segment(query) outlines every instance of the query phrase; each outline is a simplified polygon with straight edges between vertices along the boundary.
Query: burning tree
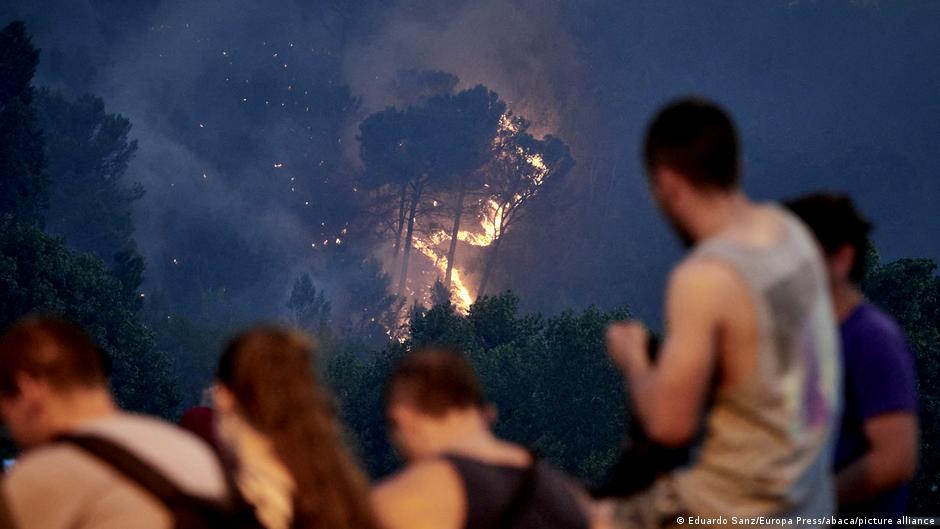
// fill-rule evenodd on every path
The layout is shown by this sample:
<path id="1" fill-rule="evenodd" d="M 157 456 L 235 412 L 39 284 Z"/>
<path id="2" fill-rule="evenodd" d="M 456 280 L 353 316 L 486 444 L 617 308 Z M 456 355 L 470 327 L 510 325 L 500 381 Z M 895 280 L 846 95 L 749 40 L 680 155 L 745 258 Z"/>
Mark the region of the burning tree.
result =
<path id="1" fill-rule="evenodd" d="M 404 112 L 388 106 L 384 111 L 370 115 L 360 126 L 361 157 L 365 164 L 365 170 L 359 184 L 373 194 L 373 209 L 379 219 L 390 219 L 392 204 L 397 203 L 397 216 L 391 228 L 395 235 L 393 258 L 393 267 L 396 263 L 400 251 L 408 201 L 409 186 L 413 185 L 411 171 L 413 162 L 410 158 L 405 136 L 406 117 Z"/>
<path id="2" fill-rule="evenodd" d="M 506 108 L 504 103 L 498 100 L 494 92 L 486 92 L 481 86 L 471 91 L 463 92 L 453 98 L 451 107 L 447 109 L 458 133 L 460 153 L 450 171 L 451 182 L 451 190 L 456 196 L 452 210 L 453 216 L 444 282 L 444 287 L 450 290 L 457 244 L 462 217 L 465 210 L 465 200 L 469 191 L 474 188 L 479 188 L 483 183 L 483 175 L 479 170 L 492 155 L 492 140 Z"/>
<path id="3" fill-rule="evenodd" d="M 492 139 L 505 107 L 496 94 L 481 86 L 458 93 L 433 96 L 420 104 L 401 111 L 390 107 L 369 117 L 360 125 L 361 156 L 366 166 L 364 185 L 373 190 L 383 190 L 386 197 L 393 193 L 397 195 L 397 220 L 394 227 L 395 234 L 394 261 L 401 255 L 401 264 L 398 270 L 398 294 L 403 296 L 407 280 L 410 254 L 414 244 L 415 222 L 428 189 L 457 187 L 457 205 L 454 209 L 454 234 L 458 230 L 463 209 L 463 189 L 466 185 L 466 177 L 487 161 Z"/>
<path id="4" fill-rule="evenodd" d="M 537 195 L 547 181 L 562 179 L 574 165 L 574 160 L 567 145 L 555 136 L 547 135 L 541 140 L 536 139 L 528 132 L 529 122 L 518 116 L 507 114 L 502 119 L 498 135 L 495 140 L 496 152 L 485 169 L 486 185 L 492 193 L 483 215 L 483 221 L 491 242 L 482 279 L 477 293 L 477 299 L 484 295 L 492 274 L 503 238 L 510 226 L 523 217 L 523 206 Z"/>
<path id="5" fill-rule="evenodd" d="M 392 275 L 397 277 L 399 297 L 404 297 L 408 279 L 411 250 L 416 249 L 428 258 L 437 270 L 435 280 L 441 280 L 440 288 L 453 293 L 456 308 L 465 312 L 474 299 L 455 265 L 458 241 L 480 248 L 492 246 L 486 253 L 484 270 L 477 296 L 482 295 L 490 282 L 504 234 L 521 217 L 525 204 L 537 195 L 545 182 L 563 177 L 575 165 L 567 146 L 557 138 L 549 135 L 540 140 L 533 137 L 526 120 L 511 113 L 497 95 L 481 86 L 455 94 L 447 93 L 422 98 L 404 111 L 390 107 L 367 118 L 360 126 L 361 155 L 365 165 L 362 186 L 370 191 L 374 201 L 372 210 L 394 240 Z M 480 225 L 464 228 L 466 215 L 480 219 Z"/>

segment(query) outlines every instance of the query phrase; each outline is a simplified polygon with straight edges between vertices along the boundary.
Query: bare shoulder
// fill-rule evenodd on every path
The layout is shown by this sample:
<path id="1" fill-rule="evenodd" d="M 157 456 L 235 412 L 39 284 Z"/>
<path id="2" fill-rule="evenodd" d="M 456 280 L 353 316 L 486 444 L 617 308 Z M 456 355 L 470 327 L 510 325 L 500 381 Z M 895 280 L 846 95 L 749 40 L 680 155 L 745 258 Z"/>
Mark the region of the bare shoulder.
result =
<path id="1" fill-rule="evenodd" d="M 383 527 L 387 529 L 433 527 L 458 529 L 465 517 L 466 504 L 464 496 L 463 486 L 455 468 L 445 460 L 434 460 L 414 464 L 376 485 L 371 492 L 371 501 Z"/>
<path id="2" fill-rule="evenodd" d="M 443 487 L 460 485 L 459 476 L 451 464 L 444 460 L 436 459 L 413 464 L 394 475 L 380 482 L 373 490 L 373 495 L 390 493 L 397 494 L 409 494 L 413 492 L 422 492 Z"/>
<path id="3" fill-rule="evenodd" d="M 669 286 L 671 291 L 675 291 L 685 297 L 697 297 L 703 295 L 724 293 L 730 288 L 742 288 L 744 284 L 737 271 L 730 265 L 720 260 L 706 256 L 693 256 L 682 261 L 672 272 L 669 279 Z"/>

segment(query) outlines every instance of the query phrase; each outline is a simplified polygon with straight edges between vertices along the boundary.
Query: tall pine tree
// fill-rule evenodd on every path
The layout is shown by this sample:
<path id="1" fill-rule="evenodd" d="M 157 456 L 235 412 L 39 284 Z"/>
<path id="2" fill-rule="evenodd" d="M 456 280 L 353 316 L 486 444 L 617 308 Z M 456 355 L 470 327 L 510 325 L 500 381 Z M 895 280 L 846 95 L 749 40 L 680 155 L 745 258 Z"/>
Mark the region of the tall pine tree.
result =
<path id="1" fill-rule="evenodd" d="M 23 23 L 16 21 L 0 30 L 0 215 L 11 215 L 16 218 L 30 222 L 41 223 L 42 214 L 47 202 L 45 197 L 46 181 L 44 170 L 43 141 L 32 104 L 33 92 L 31 82 L 39 60 L 39 52 L 33 45 Z"/>

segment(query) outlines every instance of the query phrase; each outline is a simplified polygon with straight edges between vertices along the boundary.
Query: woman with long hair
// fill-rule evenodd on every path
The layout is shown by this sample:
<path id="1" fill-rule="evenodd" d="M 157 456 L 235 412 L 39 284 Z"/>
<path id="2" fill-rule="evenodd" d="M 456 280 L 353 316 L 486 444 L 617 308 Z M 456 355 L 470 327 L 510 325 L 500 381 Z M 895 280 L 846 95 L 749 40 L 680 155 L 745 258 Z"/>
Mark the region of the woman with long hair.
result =
<path id="1" fill-rule="evenodd" d="M 377 525 L 369 506 L 367 482 L 344 444 L 329 396 L 316 379 L 313 364 L 314 345 L 304 334 L 277 327 L 260 326 L 249 330 L 233 339 L 224 350 L 218 368 L 214 397 L 219 441 L 233 465 L 236 484 L 246 500 L 254 507 L 259 521 L 268 529 L 376 529 Z"/>

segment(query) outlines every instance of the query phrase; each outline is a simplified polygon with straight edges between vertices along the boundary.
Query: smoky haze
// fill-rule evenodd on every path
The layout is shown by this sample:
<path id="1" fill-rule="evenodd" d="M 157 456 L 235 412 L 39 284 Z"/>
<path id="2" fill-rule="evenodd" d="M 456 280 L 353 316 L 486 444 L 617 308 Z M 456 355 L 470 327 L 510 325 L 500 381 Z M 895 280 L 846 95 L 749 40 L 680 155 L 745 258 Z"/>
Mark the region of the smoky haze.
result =
<path id="1" fill-rule="evenodd" d="M 677 2 L 471 0 L 459 2 L 372 0 L 342 1 L 41 1 L 3 2 L 2 21 L 24 20 L 42 54 L 36 82 L 72 96 L 88 92 L 102 97 L 108 110 L 128 117 L 140 147 L 127 175 L 147 190 L 133 211 L 137 242 L 148 263 L 145 288 L 185 287 L 197 268 L 213 280 L 198 287 L 227 294 L 244 317 L 277 317 L 297 272 L 309 269 L 336 240 L 370 254 L 383 244 L 366 228 L 355 180 L 360 169 L 357 125 L 371 113 L 405 103 L 394 87 L 402 70 L 441 70 L 459 78 L 458 90 L 481 84 L 498 93 L 514 113 L 530 119 L 535 135 L 552 134 L 568 144 L 576 164 L 557 192 L 538 197 L 527 220 L 508 233 L 493 286 L 517 290 L 525 307 L 550 312 L 596 304 L 607 307 L 628 303 L 643 318 L 657 320 L 665 274 L 681 250 L 648 198 L 638 152 L 645 122 L 660 104 L 689 92 L 718 100 L 732 112 L 743 135 L 746 188 L 760 199 L 781 199 L 819 188 L 848 190 L 877 225 L 874 239 L 884 258 L 940 257 L 940 221 L 935 204 L 940 195 L 940 3 L 859 1 Z M 326 274 L 323 286 L 334 298 L 342 297 L 340 279 Z"/>

